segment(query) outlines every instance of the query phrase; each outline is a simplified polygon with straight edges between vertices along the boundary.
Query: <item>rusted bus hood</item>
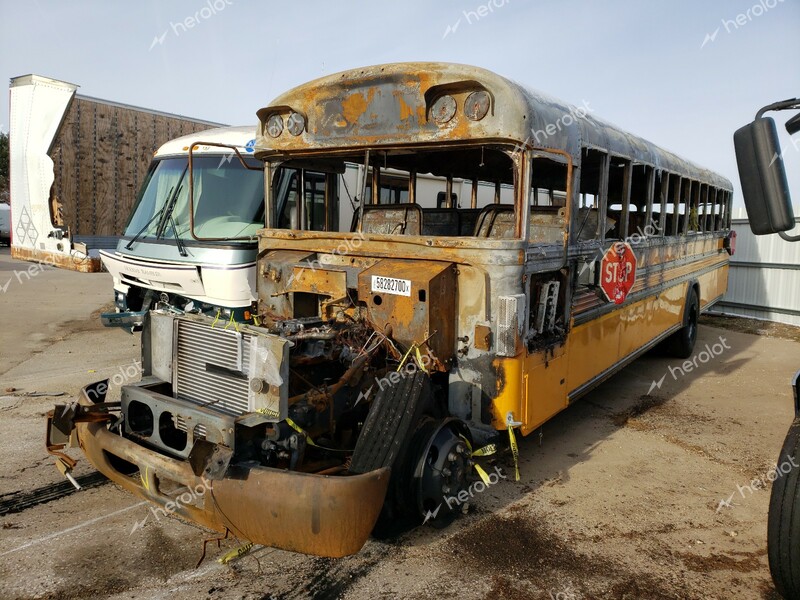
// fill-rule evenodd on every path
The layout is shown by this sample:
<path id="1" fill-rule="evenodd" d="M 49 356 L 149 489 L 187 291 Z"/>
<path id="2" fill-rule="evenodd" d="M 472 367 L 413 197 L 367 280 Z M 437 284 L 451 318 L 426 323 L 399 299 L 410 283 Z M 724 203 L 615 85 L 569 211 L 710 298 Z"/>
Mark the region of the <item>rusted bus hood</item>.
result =
<path id="1" fill-rule="evenodd" d="M 77 430 L 79 445 L 94 467 L 124 489 L 154 504 L 153 514 L 163 511 L 223 533 L 227 528 L 239 538 L 263 545 L 319 556 L 340 557 L 357 553 L 367 540 L 378 518 L 388 487 L 390 471 L 386 468 L 359 475 L 334 477 L 306 474 L 262 467 L 248 468 L 231 468 L 224 479 L 208 482 L 195 475 L 188 462 L 167 457 L 110 432 L 103 423 L 78 423 Z M 159 482 L 168 480 L 203 493 L 194 495 L 200 503 L 179 502 L 159 490 Z M 118 471 L 119 458 L 139 468 L 139 476 L 130 476 Z M 87 405 L 91 404 L 83 391 L 79 402 Z"/>
<path id="2" fill-rule="evenodd" d="M 382 145 L 400 142 L 407 143 L 409 133 L 413 133 L 416 143 L 435 142 L 457 139 L 513 140 L 522 141 L 528 137 L 527 124 L 531 120 L 520 87 L 492 72 L 473 66 L 428 62 L 380 65 L 345 71 L 309 82 L 283 94 L 257 113 L 261 121 L 256 144 L 258 155 L 304 148 L 310 145 L 316 148 L 358 146 L 366 144 Z M 487 90 L 492 98 L 489 114 L 479 122 L 469 121 L 462 112 L 442 127 L 427 119 L 430 102 L 441 93 L 448 93 L 454 90 Z M 284 135 L 274 138 L 265 134 L 263 123 L 274 112 L 288 113 L 293 111 L 302 114 L 307 118 L 307 129 L 298 136 Z"/>

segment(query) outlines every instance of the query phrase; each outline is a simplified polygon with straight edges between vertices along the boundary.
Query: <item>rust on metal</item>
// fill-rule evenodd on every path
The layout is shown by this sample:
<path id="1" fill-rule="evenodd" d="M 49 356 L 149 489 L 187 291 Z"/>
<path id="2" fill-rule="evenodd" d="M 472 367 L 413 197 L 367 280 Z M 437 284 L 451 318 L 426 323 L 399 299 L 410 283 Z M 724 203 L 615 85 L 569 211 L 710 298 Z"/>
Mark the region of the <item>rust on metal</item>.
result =
<path id="1" fill-rule="evenodd" d="M 101 423 L 78 423 L 76 427 L 80 446 L 94 467 L 126 490 L 161 507 L 166 512 L 223 533 L 227 528 L 241 539 L 282 549 L 329 557 L 340 557 L 358 552 L 366 541 L 378 517 L 389 484 L 389 469 L 381 469 L 360 475 L 324 476 L 263 467 L 237 467 L 233 475 L 220 480 L 209 481 L 197 476 L 187 461 L 177 460 L 147 449 L 126 438 L 114 434 Z M 181 489 L 200 490 L 201 506 L 180 501 L 161 490 L 161 483 L 167 481 L 177 482 Z M 118 469 L 125 464 L 141 473 L 137 480 Z M 91 405 L 83 389 L 80 400 L 82 405 Z"/>
<path id="2" fill-rule="evenodd" d="M 99 272 L 101 269 L 101 263 L 99 257 L 95 258 L 86 255 L 68 254 L 53 252 L 22 247 L 12 245 L 11 250 L 11 255 L 14 259 L 37 263 L 41 266 L 51 266 L 85 273 L 94 272 Z"/>

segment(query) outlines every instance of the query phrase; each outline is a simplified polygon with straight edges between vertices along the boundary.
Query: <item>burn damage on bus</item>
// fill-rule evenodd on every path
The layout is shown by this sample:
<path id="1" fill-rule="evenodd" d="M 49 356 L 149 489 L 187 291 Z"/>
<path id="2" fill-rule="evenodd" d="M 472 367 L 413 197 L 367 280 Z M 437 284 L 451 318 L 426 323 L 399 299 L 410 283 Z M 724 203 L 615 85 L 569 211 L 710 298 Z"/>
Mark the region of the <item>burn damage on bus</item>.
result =
<path id="1" fill-rule="evenodd" d="M 706 274 L 699 298 L 687 300 L 684 270 L 666 278 L 672 239 L 702 198 L 720 208 L 729 198 L 729 185 L 632 136 L 590 117 L 550 133 L 545 143 L 533 138 L 572 109 L 479 68 L 422 63 L 372 67 L 329 76 L 287 92 L 260 110 L 254 157 L 265 162 L 265 228 L 259 231 L 255 279 L 258 299 L 250 325 L 164 307 L 147 314 L 142 339 L 144 376 L 138 384 L 123 386 L 120 407 L 107 404 L 94 386 L 85 389 L 78 410 L 54 410 L 51 449 L 57 456 L 71 431 L 93 464 L 121 486 L 159 505 L 168 506 L 182 489 L 211 485 L 197 505 L 172 507 L 178 515 L 253 542 L 327 557 L 357 553 L 370 534 L 396 522 L 446 524 L 457 515 L 445 499 L 465 491 L 477 472 L 478 448 L 509 446 L 516 461 L 514 429 L 526 436 L 654 342 L 683 329 L 684 305 L 707 305 L 722 283 L 715 270 L 726 264 L 717 232 L 727 217 L 710 210 L 710 234 L 695 237 L 692 248 Z M 615 237 L 625 239 L 643 218 L 657 221 L 663 239 L 636 247 L 643 274 L 620 304 L 611 304 L 598 287 L 600 259 Z M 358 185 L 338 187 L 334 180 L 349 169 L 358 170 Z M 664 190 L 659 215 L 654 208 L 655 189 Z M 278 185 L 281 173 L 292 172 L 291 185 Z M 600 338 L 608 339 L 608 352 L 594 350 Z M 624 157 L 643 156 L 643 165 Z"/>

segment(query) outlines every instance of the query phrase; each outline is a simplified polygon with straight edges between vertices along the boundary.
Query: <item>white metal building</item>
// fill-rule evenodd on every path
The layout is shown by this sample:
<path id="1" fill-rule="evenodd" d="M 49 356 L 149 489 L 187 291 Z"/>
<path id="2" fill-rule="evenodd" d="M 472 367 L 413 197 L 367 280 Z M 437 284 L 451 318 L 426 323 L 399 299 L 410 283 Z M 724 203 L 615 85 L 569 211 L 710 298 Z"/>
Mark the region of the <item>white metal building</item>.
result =
<path id="1" fill-rule="evenodd" d="M 737 234 L 735 255 L 731 258 L 728 291 L 711 312 L 775 321 L 800 326 L 800 242 L 787 242 L 776 234 L 757 236 L 751 232 L 744 208 L 735 209 L 732 225 Z M 800 206 L 794 208 L 797 226 L 789 233 L 793 235 L 800 234 Z"/>

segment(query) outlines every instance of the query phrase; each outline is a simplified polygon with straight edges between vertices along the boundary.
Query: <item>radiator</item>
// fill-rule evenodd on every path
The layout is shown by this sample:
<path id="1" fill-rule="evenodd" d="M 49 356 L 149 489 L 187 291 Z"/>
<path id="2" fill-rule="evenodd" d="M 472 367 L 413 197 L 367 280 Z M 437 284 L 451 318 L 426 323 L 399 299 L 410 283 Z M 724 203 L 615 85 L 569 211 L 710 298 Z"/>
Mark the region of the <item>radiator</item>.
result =
<path id="1" fill-rule="evenodd" d="M 250 411 L 248 377 L 254 336 L 247 333 L 211 327 L 187 320 L 177 320 L 177 348 L 174 385 L 176 396 L 187 401 L 212 408 L 228 415 L 237 416 Z"/>

